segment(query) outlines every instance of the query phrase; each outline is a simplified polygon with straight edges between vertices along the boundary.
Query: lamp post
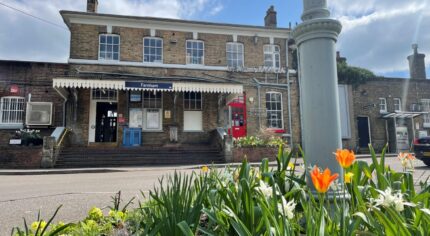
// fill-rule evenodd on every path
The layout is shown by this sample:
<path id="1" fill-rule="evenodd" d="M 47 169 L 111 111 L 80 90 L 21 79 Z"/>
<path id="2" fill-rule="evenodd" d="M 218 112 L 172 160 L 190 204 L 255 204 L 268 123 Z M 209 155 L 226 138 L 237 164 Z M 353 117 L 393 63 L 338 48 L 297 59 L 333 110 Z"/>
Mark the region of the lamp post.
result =
<path id="1" fill-rule="evenodd" d="M 341 136 L 339 105 L 338 89 L 335 44 L 342 27 L 339 21 L 330 18 L 330 13 L 327 7 L 327 0 L 303 0 L 303 11 L 302 18 L 303 22 L 296 27 L 292 33 L 298 47 L 299 76 L 300 94 L 300 105 L 303 149 L 307 160 L 307 164 L 312 166 L 316 165 L 321 168 L 328 168 L 333 172 L 339 173 L 341 180 L 343 179 L 343 171 L 337 162 L 333 154 L 337 149 L 342 147 Z M 309 177 L 308 179 L 308 186 L 313 187 Z"/>

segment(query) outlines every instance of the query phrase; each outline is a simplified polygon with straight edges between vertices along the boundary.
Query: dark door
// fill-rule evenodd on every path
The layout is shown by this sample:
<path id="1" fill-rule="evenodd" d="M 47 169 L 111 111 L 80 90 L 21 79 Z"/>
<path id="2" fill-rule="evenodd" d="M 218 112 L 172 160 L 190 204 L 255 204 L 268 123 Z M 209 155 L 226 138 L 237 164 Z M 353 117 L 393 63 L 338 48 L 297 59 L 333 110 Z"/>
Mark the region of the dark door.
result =
<path id="1" fill-rule="evenodd" d="M 111 103 L 97 102 L 96 119 L 96 133 L 95 142 L 116 142 L 117 130 L 117 103 Z"/>
<path id="2" fill-rule="evenodd" d="M 368 117 L 359 117 L 357 118 L 358 126 L 358 133 L 359 143 L 359 147 L 368 147 L 368 145 L 370 142 L 369 126 L 369 122 Z"/>

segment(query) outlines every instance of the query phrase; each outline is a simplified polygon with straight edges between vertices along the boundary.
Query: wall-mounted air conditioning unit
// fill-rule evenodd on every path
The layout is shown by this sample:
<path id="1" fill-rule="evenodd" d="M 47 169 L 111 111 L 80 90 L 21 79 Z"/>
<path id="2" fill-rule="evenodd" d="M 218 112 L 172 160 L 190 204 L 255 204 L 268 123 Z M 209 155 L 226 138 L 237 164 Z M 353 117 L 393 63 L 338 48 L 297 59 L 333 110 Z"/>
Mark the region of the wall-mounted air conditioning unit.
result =
<path id="1" fill-rule="evenodd" d="M 53 104 L 50 102 L 29 102 L 27 103 L 26 116 L 26 125 L 29 126 L 50 126 L 52 123 L 52 116 Z"/>

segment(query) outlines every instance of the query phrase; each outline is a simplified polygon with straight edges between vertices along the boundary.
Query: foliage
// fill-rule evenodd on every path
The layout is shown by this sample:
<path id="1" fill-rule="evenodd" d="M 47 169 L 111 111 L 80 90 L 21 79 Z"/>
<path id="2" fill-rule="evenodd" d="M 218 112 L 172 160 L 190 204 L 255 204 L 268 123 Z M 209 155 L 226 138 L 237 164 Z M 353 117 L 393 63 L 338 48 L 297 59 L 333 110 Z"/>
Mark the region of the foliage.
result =
<path id="1" fill-rule="evenodd" d="M 278 147 L 282 145 L 285 145 L 285 141 L 281 138 L 272 136 L 267 138 L 266 137 L 252 136 L 245 136 L 247 137 L 243 137 L 235 139 L 234 142 L 235 147 Z"/>
<path id="2" fill-rule="evenodd" d="M 374 73 L 368 70 L 363 68 L 350 66 L 345 62 L 341 62 L 337 62 L 337 68 L 338 80 L 340 83 L 344 83 L 353 85 L 353 87 L 357 87 L 358 85 L 363 84 L 370 80 L 375 78 L 376 77 Z"/>
<path id="3" fill-rule="evenodd" d="M 125 209 L 119 210 L 119 201 L 114 199 L 114 207 L 106 217 L 99 208 L 94 208 L 90 210 L 87 218 L 77 224 L 65 226 L 53 226 L 48 229 L 51 220 L 44 224 L 38 223 L 47 233 L 62 227 L 61 232 L 68 235 L 111 235 L 118 230 L 126 230 L 129 235 L 288 235 L 394 235 L 413 235 L 424 236 L 429 234 L 428 227 L 430 223 L 430 186 L 427 181 L 420 183 L 420 187 L 416 189 L 411 171 L 397 172 L 385 165 L 385 147 L 380 157 L 376 156 L 373 148 L 369 146 L 372 159 L 371 163 L 355 159 L 352 152 L 340 151 L 336 152 L 340 164 L 349 177 L 348 181 L 331 183 L 330 173 L 321 173 L 317 167 L 299 167 L 297 163 L 299 152 L 285 151 L 282 144 L 279 148 L 276 167 L 270 168 L 268 160 L 264 159 L 259 167 L 253 167 L 245 160 L 236 168 L 217 169 L 204 167 L 201 172 L 189 175 L 176 173 L 160 180 L 159 186 L 149 193 L 149 200 L 139 204 L 138 208 L 129 212 Z M 330 186 L 327 192 L 323 191 L 317 192 L 305 182 L 312 170 L 321 177 L 325 185 Z M 15 235 L 44 235 L 27 230 L 17 232 L 28 232 Z M 306 166 L 306 156 L 302 154 Z"/>

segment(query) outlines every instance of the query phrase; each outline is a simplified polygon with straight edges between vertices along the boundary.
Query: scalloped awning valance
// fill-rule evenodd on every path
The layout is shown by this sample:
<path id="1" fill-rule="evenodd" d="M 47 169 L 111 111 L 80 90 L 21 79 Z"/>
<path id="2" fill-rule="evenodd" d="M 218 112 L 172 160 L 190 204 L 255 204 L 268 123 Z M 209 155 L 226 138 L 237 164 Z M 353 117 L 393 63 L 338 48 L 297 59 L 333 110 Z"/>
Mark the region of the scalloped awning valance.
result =
<path id="1" fill-rule="evenodd" d="M 162 82 L 158 83 L 142 81 L 107 80 L 94 80 L 75 78 L 53 78 L 53 88 L 80 88 L 103 89 L 126 90 L 136 90 L 159 91 L 193 92 L 214 93 L 232 93 L 239 94 L 243 93 L 243 85 L 238 84 L 218 83 L 207 83 L 185 82 Z"/>

